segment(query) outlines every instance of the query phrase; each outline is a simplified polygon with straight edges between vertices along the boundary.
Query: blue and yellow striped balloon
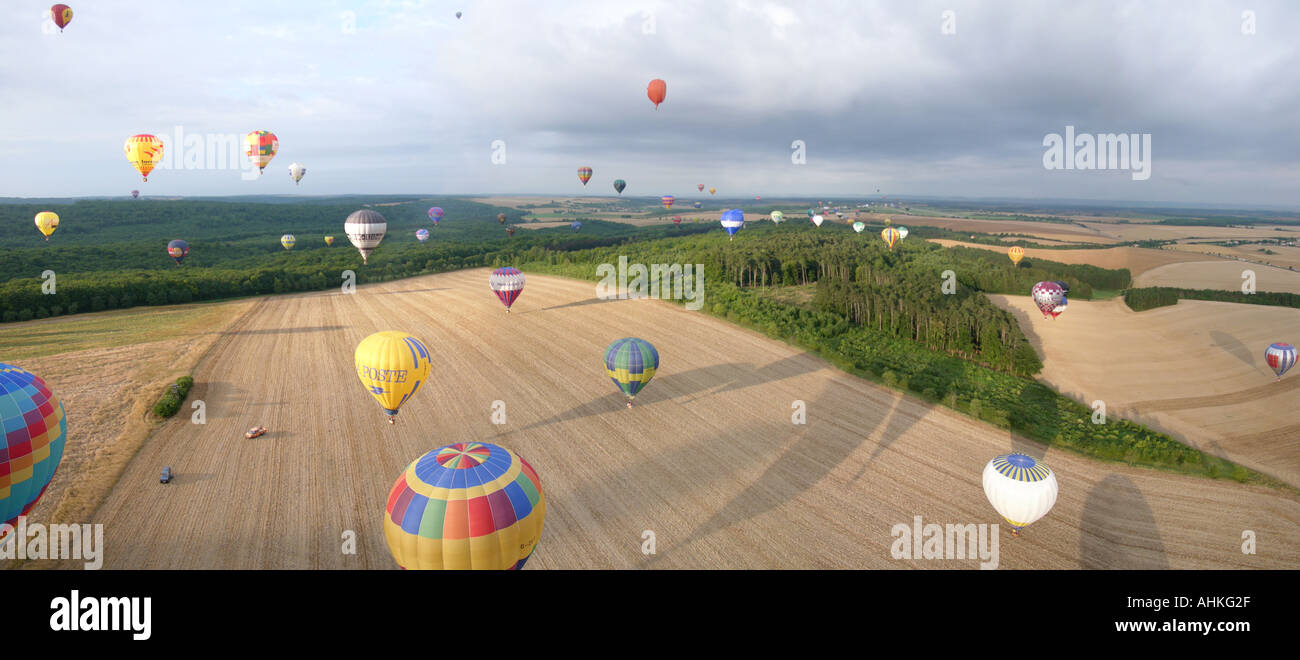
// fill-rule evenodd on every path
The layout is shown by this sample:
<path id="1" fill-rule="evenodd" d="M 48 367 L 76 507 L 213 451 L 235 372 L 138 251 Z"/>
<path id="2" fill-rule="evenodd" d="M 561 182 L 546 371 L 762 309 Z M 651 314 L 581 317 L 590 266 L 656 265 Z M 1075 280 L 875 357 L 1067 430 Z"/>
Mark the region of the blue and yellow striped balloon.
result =
<path id="1" fill-rule="evenodd" d="M 411 462 L 395 483 L 387 500 L 384 525 L 386 542 L 397 564 L 405 569 L 448 570 L 483 569 L 521 569 L 538 544 L 545 516 L 545 499 L 538 475 L 526 461 L 508 449 L 490 443 L 457 443 L 434 450 Z"/>
<path id="2" fill-rule="evenodd" d="M 18 367 L 0 363 L 0 524 L 16 525 L 17 518 L 30 512 L 45 492 L 62 458 L 67 432 L 67 422 L 63 405 L 40 378 Z M 5 535 L 0 527 L 0 539 Z"/>
<path id="3" fill-rule="evenodd" d="M 409 334 L 395 331 L 382 331 L 365 338 L 358 346 L 355 352 L 355 365 L 360 381 L 380 404 L 392 423 L 401 406 L 427 381 L 431 366 L 430 353 L 422 342 Z"/>
<path id="4" fill-rule="evenodd" d="M 286 234 L 282 236 L 281 241 L 282 246 L 287 250 L 291 250 L 296 244 L 296 237 L 291 234 Z"/>
<path id="5" fill-rule="evenodd" d="M 654 346 L 647 341 L 637 338 L 625 338 L 614 341 L 607 349 L 604 360 L 607 374 L 618 388 L 627 396 L 629 408 L 632 400 L 654 376 L 659 366 L 659 355 Z"/>

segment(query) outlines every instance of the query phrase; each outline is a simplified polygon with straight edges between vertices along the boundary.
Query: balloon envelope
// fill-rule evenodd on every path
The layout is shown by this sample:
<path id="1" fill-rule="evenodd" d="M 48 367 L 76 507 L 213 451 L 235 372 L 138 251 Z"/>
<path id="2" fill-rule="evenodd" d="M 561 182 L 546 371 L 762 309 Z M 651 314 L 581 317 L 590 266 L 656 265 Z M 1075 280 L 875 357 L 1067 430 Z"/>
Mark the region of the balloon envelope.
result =
<path id="1" fill-rule="evenodd" d="M 416 237 L 421 243 L 425 243 L 429 236 L 429 231 L 422 228 L 416 231 Z"/>
<path id="2" fill-rule="evenodd" d="M 1297 356 L 1297 352 L 1295 347 L 1288 343 L 1273 343 L 1266 349 L 1265 358 L 1268 365 L 1275 373 L 1278 379 L 1288 371 L 1296 362 Z"/>
<path id="3" fill-rule="evenodd" d="M 183 240 L 177 239 L 169 242 L 167 246 L 167 254 L 179 265 L 183 259 L 187 256 L 189 248 L 187 242 Z"/>
<path id="4" fill-rule="evenodd" d="M 131 193 L 133 199 L 138 198 L 139 194 L 139 190 L 132 190 Z"/>
<path id="5" fill-rule="evenodd" d="M 886 243 L 890 250 L 898 243 L 900 239 L 898 230 L 893 227 L 886 227 L 882 232 L 882 238 Z"/>
<path id="6" fill-rule="evenodd" d="M 581 229 L 582 225 L 582 223 L 578 221 L 575 221 L 571 223 L 571 228 L 573 231 L 577 231 Z"/>
<path id="7" fill-rule="evenodd" d="M 6 448 L 0 452 L 0 524 L 16 525 L 18 517 L 28 514 L 43 495 L 61 461 L 67 435 L 67 422 L 64 408 L 60 400 L 39 377 L 19 367 L 0 363 L 0 439 L 7 439 Z M 0 527 L 0 540 L 6 535 Z M 27 539 L 17 539 L 23 544 Z"/>
<path id="8" fill-rule="evenodd" d="M 730 209 L 723 212 L 721 216 L 721 225 L 727 231 L 728 235 L 734 237 L 734 235 L 743 225 L 745 221 L 742 209 Z"/>
<path id="9" fill-rule="evenodd" d="M 908 236 L 909 230 L 905 227 L 901 226 L 897 228 L 900 236 L 900 240 L 904 239 Z"/>
<path id="10" fill-rule="evenodd" d="M 1034 285 L 1031 292 L 1033 300 L 1045 317 L 1050 316 L 1055 319 L 1060 313 L 1057 309 L 1065 298 L 1065 292 L 1057 282 L 1043 281 Z"/>
<path id="11" fill-rule="evenodd" d="M 402 405 L 410 399 L 428 379 L 431 366 L 431 354 L 420 340 L 406 333 L 395 331 L 381 331 L 368 336 L 360 342 L 355 351 L 354 360 L 357 375 L 363 386 L 376 400 L 388 417 L 395 417 Z"/>
<path id="12" fill-rule="evenodd" d="M 716 193 L 716 189 L 715 187 L 711 187 L 709 190 L 710 194 L 712 195 Z"/>
<path id="13" fill-rule="evenodd" d="M 297 184 L 301 181 L 306 172 L 306 168 L 299 163 L 295 162 L 289 166 L 289 172 L 292 180 Z"/>
<path id="14" fill-rule="evenodd" d="M 517 269 L 512 267 L 503 267 L 493 271 L 489 278 L 489 285 L 491 289 L 508 311 L 514 302 L 522 292 L 525 284 L 525 275 Z"/>
<path id="15" fill-rule="evenodd" d="M 127 139 L 124 148 L 124 152 L 129 162 L 142 175 L 142 179 L 147 182 L 147 176 L 162 159 L 164 151 L 164 146 L 162 141 L 154 135 L 144 134 L 138 134 Z"/>
<path id="16" fill-rule="evenodd" d="M 697 184 L 697 190 L 701 192 L 703 192 L 705 185 L 705 184 L 700 183 L 702 184 Z"/>
<path id="17" fill-rule="evenodd" d="M 613 182 L 613 186 L 617 193 L 621 194 L 626 186 L 626 182 L 621 179 L 617 179 Z"/>
<path id="18" fill-rule="evenodd" d="M 647 88 L 647 94 L 649 98 L 654 104 L 656 109 L 664 100 L 666 96 L 666 82 L 660 79 L 654 79 L 649 84 Z"/>
<path id="19" fill-rule="evenodd" d="M 655 347 L 645 340 L 630 337 L 616 340 L 606 349 L 604 361 L 607 374 L 618 388 L 630 400 L 636 396 L 654 376 L 659 366 L 659 356 Z"/>
<path id="20" fill-rule="evenodd" d="M 855 232 L 860 233 L 865 229 L 865 223 L 858 221 L 860 222 L 854 222 L 852 226 Z"/>
<path id="21" fill-rule="evenodd" d="M 770 217 L 774 224 L 778 224 L 784 220 L 784 217 L 782 212 L 778 210 L 775 210 L 770 213 Z"/>
<path id="22" fill-rule="evenodd" d="M 49 237 L 57 228 L 59 224 L 59 216 L 55 213 L 46 211 L 36 214 L 35 219 L 35 224 L 39 231 L 45 236 L 45 240 L 48 241 Z"/>
<path id="23" fill-rule="evenodd" d="M 675 196 L 671 195 L 665 195 L 661 197 L 661 202 L 665 209 L 669 209 L 675 201 Z"/>
<path id="24" fill-rule="evenodd" d="M 811 221 L 818 227 L 820 227 L 824 221 L 824 217 L 818 214 L 811 217 Z"/>
<path id="25" fill-rule="evenodd" d="M 73 16 L 73 12 L 69 6 L 65 4 L 56 4 L 51 7 L 50 12 L 51 18 L 57 27 L 62 31 L 70 22 Z"/>
<path id="26" fill-rule="evenodd" d="M 982 480 L 984 490 L 989 501 L 997 512 L 1016 530 L 1023 528 L 1042 518 L 1051 510 L 1057 498 L 1058 484 L 1053 471 L 1046 465 L 1026 455 L 1014 453 L 995 457 L 984 468 Z"/>
<path id="27" fill-rule="evenodd" d="M 287 250 L 291 250 L 296 243 L 296 238 L 291 234 L 286 234 L 282 236 L 281 241 L 280 241 L 283 247 Z"/>
<path id="28" fill-rule="evenodd" d="M 334 241 L 334 237 L 332 236 L 326 236 L 325 235 L 324 240 L 327 245 L 327 246 L 331 246 Z"/>
<path id="29" fill-rule="evenodd" d="M 268 131 L 252 131 L 245 136 L 245 152 L 250 161 L 259 168 L 259 173 L 266 167 L 273 158 L 278 150 L 278 138 L 272 133 Z"/>
<path id="30" fill-rule="evenodd" d="M 368 257 L 380 243 L 386 233 L 386 219 L 380 213 L 366 209 L 353 212 L 345 221 L 345 233 L 363 257 L 363 263 L 368 263 Z"/>
<path id="31" fill-rule="evenodd" d="M 579 167 L 577 173 L 578 173 L 578 177 L 583 184 L 585 186 L 591 178 L 593 173 L 592 168 L 588 167 Z"/>
<path id="32" fill-rule="evenodd" d="M 436 449 L 411 462 L 391 488 L 384 515 L 384 536 L 396 563 L 404 569 L 435 570 L 497 569 L 522 569 L 539 542 L 545 516 L 545 499 L 538 475 L 526 461 L 510 450 L 490 443 L 458 443 Z"/>
<path id="33" fill-rule="evenodd" d="M 1008 249 L 1008 255 L 1013 264 L 1018 266 L 1018 265 L 1023 258 L 1025 253 L 1023 248 L 1019 246 L 1014 246 Z"/>

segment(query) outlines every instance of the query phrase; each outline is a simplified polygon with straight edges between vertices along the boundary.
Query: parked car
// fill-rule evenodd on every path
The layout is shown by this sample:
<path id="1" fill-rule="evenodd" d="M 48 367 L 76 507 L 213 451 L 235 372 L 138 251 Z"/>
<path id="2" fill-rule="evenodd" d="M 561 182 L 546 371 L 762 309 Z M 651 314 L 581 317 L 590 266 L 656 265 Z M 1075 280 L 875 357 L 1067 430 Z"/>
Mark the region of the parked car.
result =
<path id="1" fill-rule="evenodd" d="M 257 426 L 252 428 L 245 433 L 246 438 L 250 439 L 259 437 L 267 432 L 266 428 L 261 426 Z"/>
<path id="2" fill-rule="evenodd" d="M 174 478 L 174 473 L 171 467 L 169 466 L 163 468 L 160 479 L 160 483 L 167 484 L 171 482 Z"/>

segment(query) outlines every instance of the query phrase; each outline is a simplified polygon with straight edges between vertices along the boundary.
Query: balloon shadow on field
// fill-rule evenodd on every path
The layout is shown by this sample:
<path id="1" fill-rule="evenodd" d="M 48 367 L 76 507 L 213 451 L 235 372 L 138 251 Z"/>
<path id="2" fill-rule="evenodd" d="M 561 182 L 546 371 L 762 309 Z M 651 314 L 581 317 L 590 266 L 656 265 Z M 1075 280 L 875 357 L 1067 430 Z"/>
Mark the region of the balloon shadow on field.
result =
<path id="1" fill-rule="evenodd" d="M 375 292 L 376 295 L 387 295 L 407 293 L 432 292 L 447 290 L 451 290 L 447 287 L 442 287 L 438 288 L 430 288 L 406 290 L 387 291 Z"/>
<path id="2" fill-rule="evenodd" d="M 321 326 L 275 329 L 270 328 L 266 329 L 224 331 L 217 334 L 230 335 L 236 336 L 243 335 L 268 335 L 291 334 L 299 334 L 319 332 L 326 332 L 346 329 L 345 326 L 336 326 Z"/>
<path id="3" fill-rule="evenodd" d="M 1214 346 L 1230 354 L 1248 365 L 1255 367 L 1252 351 L 1240 341 L 1230 334 L 1216 330 L 1210 332 L 1210 336 L 1213 341 Z"/>
<path id="4" fill-rule="evenodd" d="M 198 483 L 210 480 L 216 477 L 215 473 L 184 473 L 177 470 L 173 477 L 172 481 L 169 485 L 187 485 L 193 483 Z"/>
<path id="5" fill-rule="evenodd" d="M 609 299 L 595 298 L 591 298 L 539 309 L 533 309 L 522 313 L 529 313 L 547 311 L 584 306 L 596 304 L 615 302 L 619 302 L 619 299 L 613 298 Z"/>
<path id="6" fill-rule="evenodd" d="M 1127 477 L 1112 473 L 1090 490 L 1085 501 L 1080 522 L 1079 560 L 1081 569 L 1168 570 L 1169 565 L 1155 518 L 1142 493 Z"/>
<path id="7" fill-rule="evenodd" d="M 793 356 L 760 368 L 744 363 L 725 363 L 657 376 L 633 401 L 636 406 L 652 405 L 661 401 L 691 396 L 705 392 L 716 393 L 743 389 L 769 382 L 773 382 L 814 371 L 815 361 L 804 359 L 802 368 L 796 365 L 800 362 Z M 626 397 L 616 390 L 607 395 L 579 405 L 549 418 L 527 425 L 521 430 L 526 431 L 556 423 L 570 421 L 617 410 L 626 407 Z M 609 386 L 614 389 L 612 381 Z"/>

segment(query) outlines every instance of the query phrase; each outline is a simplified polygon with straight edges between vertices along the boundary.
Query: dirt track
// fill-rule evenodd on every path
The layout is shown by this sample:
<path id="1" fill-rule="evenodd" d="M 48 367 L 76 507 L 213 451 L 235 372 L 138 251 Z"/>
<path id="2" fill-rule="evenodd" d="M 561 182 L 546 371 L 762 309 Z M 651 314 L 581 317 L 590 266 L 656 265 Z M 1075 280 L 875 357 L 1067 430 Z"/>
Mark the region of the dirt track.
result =
<path id="1" fill-rule="evenodd" d="M 507 315 L 486 288 L 487 270 L 474 270 L 363 287 L 354 295 L 315 293 L 267 298 L 222 337 L 197 369 L 193 397 L 207 403 L 207 424 L 199 427 L 180 414 L 147 441 L 92 521 L 105 523 L 107 568 L 395 568 L 384 543 L 380 522 L 389 486 L 409 461 L 431 448 L 457 441 L 486 440 L 512 447 L 536 466 L 546 491 L 549 510 L 540 546 L 527 568 L 974 568 L 977 560 L 891 560 L 891 526 L 922 516 L 926 523 L 998 523 L 980 488 L 980 472 L 990 457 L 1013 448 L 1043 458 L 1045 449 L 973 420 L 853 378 L 796 349 L 709 317 L 658 301 L 598 301 L 590 283 L 531 275 L 513 314 Z M 1104 464 L 1052 450 L 1044 458 L 1057 471 L 1062 493 L 1054 511 L 1015 540 L 1001 527 L 1001 568 L 1300 568 L 1300 497 L 1265 489 Z M 353 373 L 352 351 L 361 338 L 379 329 L 404 329 L 424 339 L 435 355 L 432 381 L 403 408 L 397 425 L 389 426 Z M 630 411 L 603 373 L 600 360 L 608 342 L 630 334 L 652 341 L 663 356 L 660 372 Z M 1240 553 L 1242 530 L 1258 533 L 1260 555 Z M 656 532 L 658 554 L 648 558 L 640 552 L 643 529 Z M 489 416 L 494 401 L 504 401 L 509 424 L 494 427 Z M 358 552 L 345 556 L 340 550 L 344 530 L 356 531 Z M 272 429 L 263 439 L 245 440 L 241 431 L 256 423 Z M 807 404 L 807 425 L 790 423 L 795 399 Z M 171 486 L 157 483 L 164 464 L 180 473 Z"/>

